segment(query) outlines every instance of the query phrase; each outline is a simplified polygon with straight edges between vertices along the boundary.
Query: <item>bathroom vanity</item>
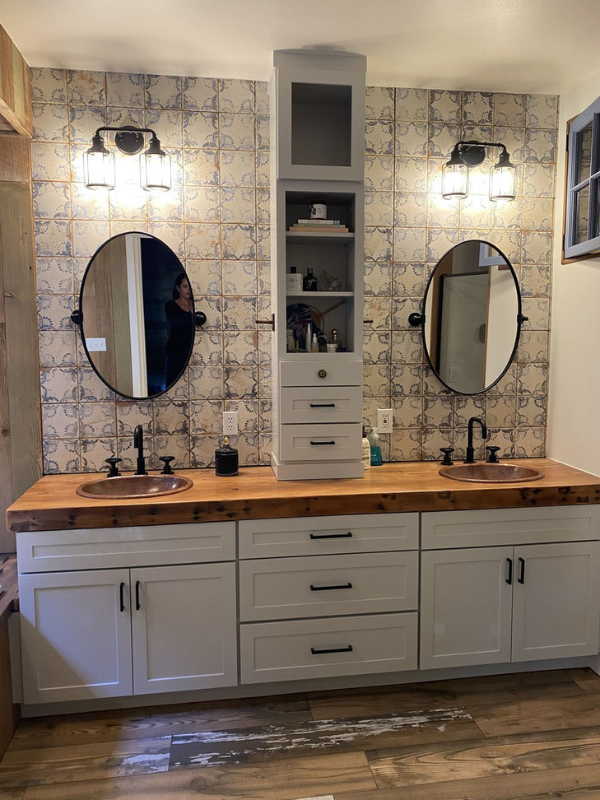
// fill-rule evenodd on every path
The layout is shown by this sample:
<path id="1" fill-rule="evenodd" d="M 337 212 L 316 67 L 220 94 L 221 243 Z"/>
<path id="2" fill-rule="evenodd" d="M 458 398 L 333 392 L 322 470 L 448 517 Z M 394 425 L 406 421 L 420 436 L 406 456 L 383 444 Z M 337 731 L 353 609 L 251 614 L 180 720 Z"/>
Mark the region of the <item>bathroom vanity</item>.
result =
<path id="1" fill-rule="evenodd" d="M 370 470 L 362 481 L 277 482 L 269 468 L 251 468 L 228 480 L 203 471 L 181 472 L 195 483 L 187 492 L 148 500 L 94 500 L 75 495 L 83 475 L 45 476 L 8 510 L 8 525 L 17 532 L 20 599 L 24 708 L 27 714 L 88 707 L 90 701 L 104 698 L 103 706 L 160 702 L 162 698 L 197 699 L 413 680 L 461 674 L 455 670 L 508 671 L 516 665 L 592 663 L 599 650 L 600 610 L 600 479 L 544 458 L 522 462 L 542 469 L 545 477 L 530 484 L 464 484 L 441 477 L 438 463 L 397 463 Z"/>

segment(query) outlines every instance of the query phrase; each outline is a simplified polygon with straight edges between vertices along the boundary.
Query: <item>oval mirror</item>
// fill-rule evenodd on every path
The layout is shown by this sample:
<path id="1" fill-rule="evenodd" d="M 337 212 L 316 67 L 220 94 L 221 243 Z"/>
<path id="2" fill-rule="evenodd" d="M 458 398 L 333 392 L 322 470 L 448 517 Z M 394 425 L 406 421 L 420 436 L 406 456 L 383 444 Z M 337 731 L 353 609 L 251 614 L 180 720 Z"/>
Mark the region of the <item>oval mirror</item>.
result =
<path id="1" fill-rule="evenodd" d="M 182 265 L 175 253 L 159 239 L 146 233 L 131 232 L 115 236 L 101 246 L 89 262 L 82 281 L 79 308 L 82 339 L 88 359 L 101 380 L 119 395 L 132 399 L 148 399 L 164 393 L 178 381 L 186 367 L 192 352 L 195 332 L 193 293 Z"/>
<path id="2" fill-rule="evenodd" d="M 426 356 L 436 375 L 446 387 L 457 393 L 470 395 L 484 392 L 498 382 L 507 370 L 515 355 L 521 327 L 521 298 L 517 279 L 511 264 L 498 248 L 485 241 L 473 240 L 460 243 L 447 252 L 437 264 L 428 282 L 424 300 L 424 316 L 422 326 Z"/>

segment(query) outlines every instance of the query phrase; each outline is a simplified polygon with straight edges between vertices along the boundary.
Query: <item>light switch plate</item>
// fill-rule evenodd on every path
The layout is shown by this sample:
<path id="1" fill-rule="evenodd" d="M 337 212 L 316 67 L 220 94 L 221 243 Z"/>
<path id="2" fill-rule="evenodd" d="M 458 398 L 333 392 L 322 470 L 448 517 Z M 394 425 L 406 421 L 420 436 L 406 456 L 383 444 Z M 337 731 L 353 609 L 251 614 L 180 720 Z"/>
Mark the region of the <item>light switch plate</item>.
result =
<path id="1" fill-rule="evenodd" d="M 378 409 L 377 416 L 377 427 L 379 433 L 391 433 L 393 429 L 393 409 Z"/>
<path id="2" fill-rule="evenodd" d="M 86 338 L 85 342 L 88 352 L 106 352 L 106 338 Z"/>

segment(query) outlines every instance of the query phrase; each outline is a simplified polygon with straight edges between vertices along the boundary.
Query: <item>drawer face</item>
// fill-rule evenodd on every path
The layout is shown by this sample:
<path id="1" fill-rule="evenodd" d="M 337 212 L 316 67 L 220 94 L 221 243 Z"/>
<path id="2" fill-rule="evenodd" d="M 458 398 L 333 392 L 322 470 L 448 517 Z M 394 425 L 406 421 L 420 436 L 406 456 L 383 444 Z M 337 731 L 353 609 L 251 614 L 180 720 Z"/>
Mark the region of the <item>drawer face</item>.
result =
<path id="1" fill-rule="evenodd" d="M 263 623 L 242 625 L 240 635 L 241 659 L 241 683 L 245 684 L 413 670 L 417 668 L 417 612 L 398 614 L 385 614 L 373 616 Z"/>
<path id="2" fill-rule="evenodd" d="M 600 539 L 600 506 L 586 505 L 580 506 L 482 510 L 468 511 L 432 512 L 422 514 L 422 549 L 441 549 L 463 547 L 492 546 L 591 540 Z"/>
<path id="3" fill-rule="evenodd" d="M 331 358 L 327 359 L 316 356 L 314 360 L 288 362 L 284 361 L 280 363 L 280 386 L 362 386 L 363 374 L 362 361 L 349 361 L 335 360 L 335 353 Z"/>
<path id="4" fill-rule="evenodd" d="M 281 389 L 280 422 L 284 424 L 303 423 L 341 423 L 354 422 L 360 423 L 362 419 L 362 388 L 358 387 L 294 387 Z"/>
<path id="5" fill-rule="evenodd" d="M 418 548 L 419 519 L 417 513 L 395 514 L 382 514 L 347 515 L 265 520 L 239 521 L 239 554 L 241 559 L 312 555 L 409 550 Z"/>
<path id="6" fill-rule="evenodd" d="M 295 425 L 282 425 L 280 429 L 280 449 L 282 461 L 326 461 L 361 460 L 361 450 L 362 428 L 360 423 L 354 424 Z"/>
<path id="7" fill-rule="evenodd" d="M 289 619 L 335 615 L 394 612 L 417 609 L 418 600 L 418 552 L 399 552 L 351 555 L 307 557 L 265 560 L 247 560 L 240 563 L 240 621 Z"/>
<path id="8" fill-rule="evenodd" d="M 116 567 L 159 566 L 166 564 L 201 563 L 235 560 L 235 522 L 216 522 L 149 526 L 137 527 L 25 532 L 19 533 L 17 540 L 19 573 L 47 572 L 77 569 L 96 569 Z"/>

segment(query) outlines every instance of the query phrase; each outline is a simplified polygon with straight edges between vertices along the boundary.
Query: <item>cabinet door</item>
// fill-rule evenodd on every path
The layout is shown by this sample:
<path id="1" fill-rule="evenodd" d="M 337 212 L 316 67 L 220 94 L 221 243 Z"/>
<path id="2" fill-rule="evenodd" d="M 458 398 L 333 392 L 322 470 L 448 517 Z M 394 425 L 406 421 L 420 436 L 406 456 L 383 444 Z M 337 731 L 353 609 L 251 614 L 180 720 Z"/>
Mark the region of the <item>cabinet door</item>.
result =
<path id="1" fill-rule="evenodd" d="M 236 598 L 235 567 L 233 563 L 207 565 L 188 565 L 131 570 L 134 691 L 135 695 L 182 690 L 190 690 L 237 685 Z"/>
<path id="2" fill-rule="evenodd" d="M 511 626 L 512 586 L 509 582 L 509 562 L 513 555 L 513 547 L 499 547 L 441 551 L 422 552 L 421 593 L 421 650 L 420 665 L 421 669 L 510 662 L 511 648 Z"/>
<path id="3" fill-rule="evenodd" d="M 359 65 L 352 65 L 357 71 L 319 69 L 277 68 L 276 145 L 278 178 L 362 181 L 364 176 L 364 151 L 365 143 L 364 110 L 365 101 L 364 66 L 361 59 Z"/>
<path id="4" fill-rule="evenodd" d="M 129 569 L 24 575 L 19 578 L 23 664 L 24 698 L 26 704 L 41 703 L 130 695 L 132 691 L 130 610 L 129 597 Z"/>
<path id="5" fill-rule="evenodd" d="M 524 546 L 515 548 L 515 578 L 514 585 L 512 661 L 525 661 L 598 654 L 600 614 L 600 542 L 581 542 L 575 543 Z"/>

